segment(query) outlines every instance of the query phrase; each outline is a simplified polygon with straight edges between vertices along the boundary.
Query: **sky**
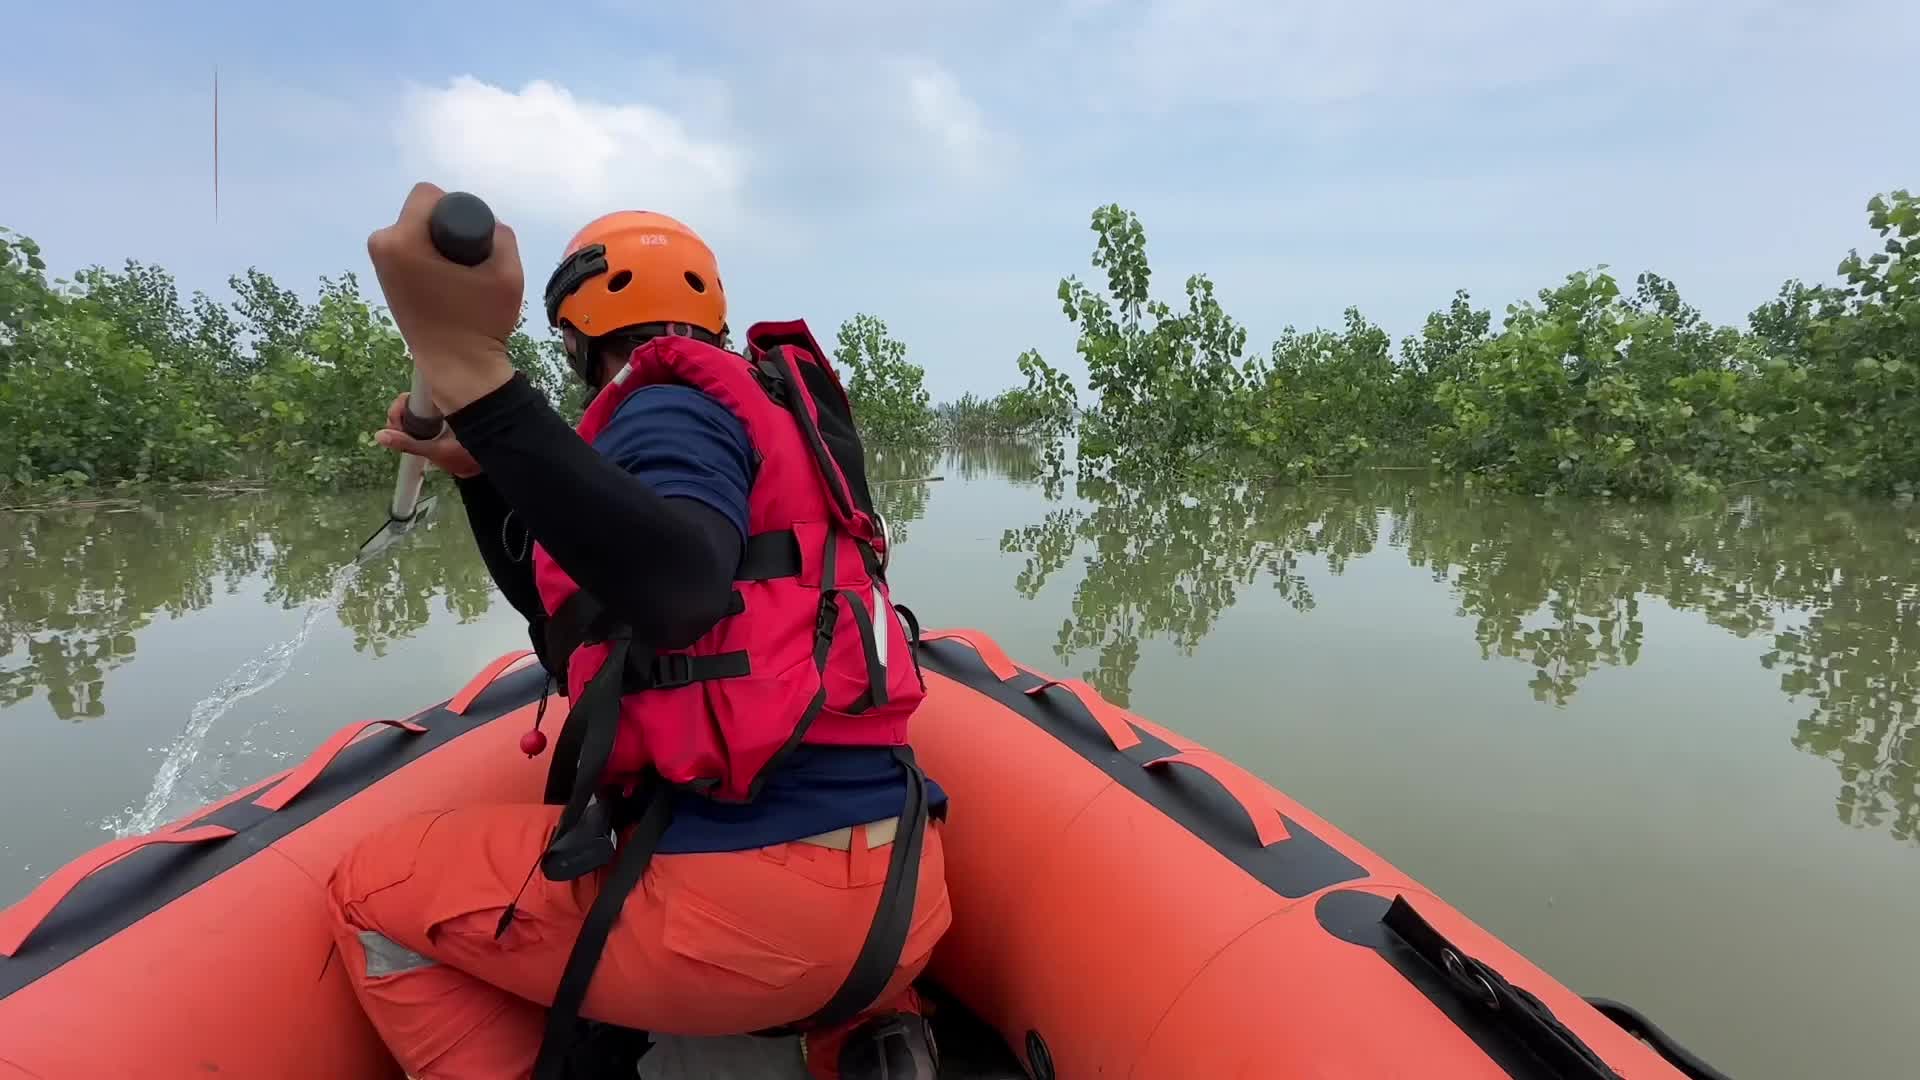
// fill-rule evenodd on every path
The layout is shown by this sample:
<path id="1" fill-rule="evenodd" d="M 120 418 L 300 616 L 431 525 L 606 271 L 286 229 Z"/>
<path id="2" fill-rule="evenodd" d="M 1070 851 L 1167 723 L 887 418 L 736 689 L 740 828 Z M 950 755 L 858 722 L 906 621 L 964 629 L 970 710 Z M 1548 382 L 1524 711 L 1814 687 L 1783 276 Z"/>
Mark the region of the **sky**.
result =
<path id="1" fill-rule="evenodd" d="M 209 2 L 8 4 L 0 22 L 9 53 L 0 78 L 0 224 L 36 238 L 56 272 L 132 259 L 166 265 L 187 289 L 225 295 L 227 276 L 253 265 L 311 296 L 321 275 L 353 271 L 376 292 L 363 245 L 419 178 L 480 193 L 520 235 L 534 323 L 539 289 L 575 228 L 608 209 L 658 209 L 692 224 L 718 252 L 737 329 L 759 319 L 806 318 L 823 338 L 854 312 L 878 314 L 907 345 L 936 400 L 1013 385 L 1015 356 L 1031 347 L 1079 379 L 1073 332 L 1054 295 L 1063 275 L 1093 280 L 1091 211 L 1112 201 L 1138 212 L 1146 229 L 1156 294 L 1175 301 L 1187 274 L 1207 273 L 1259 352 L 1286 327 L 1335 326 L 1351 305 L 1401 338 L 1461 288 L 1497 313 L 1583 267 L 1665 274 L 1713 320 L 1738 323 L 1790 277 L 1827 282 L 1848 248 L 1873 246 L 1863 206 L 1875 192 L 1920 185 L 1920 121 L 1912 109 L 1920 7 L 1908 0 L 1832 3 L 1747 0 L 1343 0 L 997 0 L 522 3 L 339 0 L 295 5 Z M 212 73 L 219 67 L 219 215 L 214 214 Z"/>

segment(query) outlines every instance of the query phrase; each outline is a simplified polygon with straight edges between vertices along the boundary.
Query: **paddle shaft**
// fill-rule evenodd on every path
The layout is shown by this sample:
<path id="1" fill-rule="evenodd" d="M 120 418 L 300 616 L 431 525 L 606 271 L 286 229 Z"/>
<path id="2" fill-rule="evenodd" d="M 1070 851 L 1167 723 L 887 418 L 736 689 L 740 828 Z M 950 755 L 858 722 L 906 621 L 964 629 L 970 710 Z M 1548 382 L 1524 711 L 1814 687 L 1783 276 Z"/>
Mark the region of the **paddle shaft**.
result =
<path id="1" fill-rule="evenodd" d="M 492 253 L 495 219 L 489 207 L 478 197 L 462 191 L 443 195 L 429 217 L 430 240 L 441 255 L 461 265 L 474 266 L 484 262 Z M 438 437 L 444 426 L 443 416 L 433 401 L 422 371 L 415 365 L 407 407 L 401 414 L 401 427 L 410 437 L 424 441 Z M 388 514 L 391 521 L 409 521 L 416 509 L 423 483 L 426 460 L 418 455 L 403 454 Z"/>

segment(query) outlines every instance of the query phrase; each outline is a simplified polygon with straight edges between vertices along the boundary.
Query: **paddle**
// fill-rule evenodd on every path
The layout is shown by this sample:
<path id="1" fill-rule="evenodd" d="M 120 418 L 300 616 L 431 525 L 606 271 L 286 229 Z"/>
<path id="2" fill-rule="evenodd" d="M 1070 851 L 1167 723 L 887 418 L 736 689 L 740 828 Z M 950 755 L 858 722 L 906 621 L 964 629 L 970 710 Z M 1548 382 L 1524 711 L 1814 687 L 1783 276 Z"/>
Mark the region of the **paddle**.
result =
<path id="1" fill-rule="evenodd" d="M 464 266 L 475 266 L 486 260 L 492 252 L 495 218 L 489 207 L 478 197 L 464 191 L 445 194 L 430 213 L 429 230 L 432 243 L 441 255 Z M 382 552 L 429 518 L 438 499 L 419 501 L 427 460 L 417 455 L 403 453 L 386 521 L 360 548 L 355 562 L 363 562 Z M 445 421 L 432 400 L 421 370 L 415 366 L 407 407 L 401 414 L 401 426 L 409 437 L 430 441 L 441 433 Z"/>

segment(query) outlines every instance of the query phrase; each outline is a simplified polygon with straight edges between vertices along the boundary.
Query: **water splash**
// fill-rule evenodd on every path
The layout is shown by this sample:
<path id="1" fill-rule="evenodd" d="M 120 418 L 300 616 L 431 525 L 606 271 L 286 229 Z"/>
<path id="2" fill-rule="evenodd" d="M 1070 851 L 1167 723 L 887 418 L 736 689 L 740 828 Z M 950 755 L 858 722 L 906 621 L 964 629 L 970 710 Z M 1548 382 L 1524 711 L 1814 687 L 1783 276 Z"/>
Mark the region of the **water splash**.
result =
<path id="1" fill-rule="evenodd" d="M 148 833 L 168 821 L 175 811 L 175 794 L 183 779 L 199 760 L 214 724 L 239 702 L 271 687 L 289 672 L 294 654 L 303 646 L 319 619 L 339 606 L 361 564 L 353 560 L 334 573 L 327 596 L 308 605 L 295 634 L 241 665 L 190 710 L 188 722 L 172 743 L 141 806 L 130 808 L 104 825 L 119 837 Z"/>

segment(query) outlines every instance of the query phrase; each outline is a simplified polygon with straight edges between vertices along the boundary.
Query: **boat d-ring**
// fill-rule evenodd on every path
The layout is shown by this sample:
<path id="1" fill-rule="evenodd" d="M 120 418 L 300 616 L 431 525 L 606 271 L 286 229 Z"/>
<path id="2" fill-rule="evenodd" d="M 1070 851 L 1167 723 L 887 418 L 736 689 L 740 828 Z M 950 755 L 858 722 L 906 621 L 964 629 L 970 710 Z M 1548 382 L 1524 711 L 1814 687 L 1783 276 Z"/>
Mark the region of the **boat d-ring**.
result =
<path id="1" fill-rule="evenodd" d="M 879 567 L 883 576 L 889 565 L 893 544 L 890 529 L 885 518 L 875 509 L 869 516 L 879 525 L 880 537 L 882 543 L 879 558 Z"/>
<path id="2" fill-rule="evenodd" d="M 1442 948 L 1441 955 L 1443 967 L 1454 980 L 1471 992 L 1476 992 L 1488 1009 L 1496 1010 L 1500 1008 L 1499 1000 L 1490 983 L 1484 976 L 1468 970 L 1463 960 L 1457 952 L 1450 948 Z"/>

